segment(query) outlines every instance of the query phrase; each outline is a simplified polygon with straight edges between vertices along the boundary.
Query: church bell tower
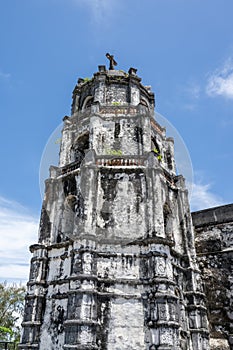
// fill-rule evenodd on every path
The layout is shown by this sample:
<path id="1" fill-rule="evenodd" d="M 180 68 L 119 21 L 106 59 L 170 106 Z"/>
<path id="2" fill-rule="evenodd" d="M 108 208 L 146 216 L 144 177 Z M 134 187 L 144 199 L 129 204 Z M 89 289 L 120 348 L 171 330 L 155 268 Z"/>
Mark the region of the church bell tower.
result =
<path id="1" fill-rule="evenodd" d="M 50 166 L 50 175 L 45 184 L 45 194 L 42 208 L 38 243 L 30 247 L 32 256 L 23 324 L 23 333 L 19 349 L 58 350 L 95 350 L 208 350 L 208 324 L 200 274 L 196 261 L 193 229 L 184 177 L 176 174 L 173 139 L 166 136 L 166 131 L 154 118 L 155 99 L 150 87 L 142 85 L 135 68 L 130 68 L 128 72 L 114 69 L 116 63 L 112 55 L 106 54 L 110 61 L 109 69 L 102 65 L 91 79 L 79 79 L 74 89 L 71 116 L 64 117 L 59 166 Z"/>

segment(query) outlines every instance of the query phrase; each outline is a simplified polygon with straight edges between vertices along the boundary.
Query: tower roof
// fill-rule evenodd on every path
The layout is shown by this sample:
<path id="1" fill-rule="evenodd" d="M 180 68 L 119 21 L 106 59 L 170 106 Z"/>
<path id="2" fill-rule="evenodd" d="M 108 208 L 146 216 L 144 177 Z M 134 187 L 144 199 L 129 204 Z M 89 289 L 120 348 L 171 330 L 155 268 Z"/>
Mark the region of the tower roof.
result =
<path id="1" fill-rule="evenodd" d="M 115 70 L 113 63 L 110 62 L 109 70 L 105 65 L 99 65 L 97 73 L 94 73 L 92 78 L 79 78 L 77 83 L 73 91 L 72 115 L 78 112 L 82 112 L 83 111 L 92 104 L 98 104 L 101 106 L 143 106 L 147 108 L 148 112 L 154 114 L 155 98 L 150 86 L 145 86 L 141 83 L 141 79 L 137 74 L 137 69 L 132 67 L 126 72 L 123 70 Z"/>

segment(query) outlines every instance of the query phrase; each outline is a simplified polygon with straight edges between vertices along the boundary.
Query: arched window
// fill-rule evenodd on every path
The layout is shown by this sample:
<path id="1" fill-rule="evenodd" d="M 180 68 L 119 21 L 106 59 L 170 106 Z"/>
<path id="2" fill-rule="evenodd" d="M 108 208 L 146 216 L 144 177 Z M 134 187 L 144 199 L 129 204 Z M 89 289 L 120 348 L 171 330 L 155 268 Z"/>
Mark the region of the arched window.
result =
<path id="1" fill-rule="evenodd" d="M 172 170 L 173 169 L 172 158 L 171 154 L 169 150 L 167 150 L 166 153 L 166 158 L 168 169 Z"/>
<path id="2" fill-rule="evenodd" d="M 155 137 L 152 137 L 151 140 L 151 148 L 154 152 L 156 149 L 156 152 L 154 153 L 160 154 L 160 149 L 157 142 Z"/>
<path id="3" fill-rule="evenodd" d="M 148 108 L 149 110 L 149 105 L 147 101 L 145 99 L 141 98 L 140 101 L 140 105 Z"/>
<path id="4" fill-rule="evenodd" d="M 85 156 L 85 151 L 89 149 L 89 133 L 85 133 L 77 139 L 77 140 L 72 148 L 74 156 L 74 161 L 79 161 L 81 162 Z"/>
<path id="5" fill-rule="evenodd" d="M 167 201 L 164 204 L 163 208 L 164 226 L 164 231 L 168 239 L 172 239 L 173 237 L 172 223 L 173 221 L 172 215 L 172 211 L 170 206 Z"/>
<path id="6" fill-rule="evenodd" d="M 82 105 L 82 106 L 81 110 L 83 111 L 91 106 L 94 100 L 94 97 L 92 96 L 87 96 L 84 101 Z"/>

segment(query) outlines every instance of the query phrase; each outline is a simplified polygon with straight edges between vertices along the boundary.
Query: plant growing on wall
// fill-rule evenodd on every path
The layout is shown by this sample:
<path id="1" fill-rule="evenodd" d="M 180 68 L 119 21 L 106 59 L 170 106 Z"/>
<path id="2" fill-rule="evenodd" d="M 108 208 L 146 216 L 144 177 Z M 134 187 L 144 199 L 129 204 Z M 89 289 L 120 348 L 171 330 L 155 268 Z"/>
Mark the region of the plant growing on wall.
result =
<path id="1" fill-rule="evenodd" d="M 153 150 L 152 150 L 155 154 L 156 155 L 159 162 L 163 161 L 162 160 L 162 155 L 161 155 L 159 150 L 157 148 L 153 148 Z"/>
<path id="2" fill-rule="evenodd" d="M 105 152 L 109 155 L 113 155 L 120 156 L 122 155 L 122 151 L 120 150 L 108 150 Z"/>
<path id="3" fill-rule="evenodd" d="M 6 341 L 10 339 L 13 335 L 14 333 L 12 329 L 7 327 L 1 326 L 0 327 L 0 340 L 2 341 Z"/>
<path id="4" fill-rule="evenodd" d="M 84 83 L 85 82 L 88 82 L 92 80 L 91 78 L 87 77 L 83 78 Z"/>
<path id="5" fill-rule="evenodd" d="M 57 140 L 56 138 L 55 144 L 60 144 L 62 140 L 62 138 L 58 138 Z"/>
<path id="6" fill-rule="evenodd" d="M 123 70 L 119 70 L 119 72 L 123 73 L 126 79 L 129 75 L 129 74 Z M 118 77 L 121 78 L 121 77 L 122 76 Z"/>

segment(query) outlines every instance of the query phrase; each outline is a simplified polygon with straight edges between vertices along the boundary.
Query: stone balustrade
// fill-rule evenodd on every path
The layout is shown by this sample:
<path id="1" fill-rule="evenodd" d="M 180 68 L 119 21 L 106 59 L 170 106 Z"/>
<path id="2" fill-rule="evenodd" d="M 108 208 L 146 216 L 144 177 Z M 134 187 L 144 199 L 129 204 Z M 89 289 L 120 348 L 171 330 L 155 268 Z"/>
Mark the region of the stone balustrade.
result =
<path id="1" fill-rule="evenodd" d="M 73 171 L 79 168 L 81 164 L 81 161 L 79 160 L 77 161 L 76 161 L 61 168 L 61 174 L 63 175 Z"/>
<path id="2" fill-rule="evenodd" d="M 133 157 L 116 157 L 110 156 L 112 157 L 106 156 L 104 157 L 98 157 L 96 160 L 96 165 L 101 166 L 144 166 L 145 160 L 145 158 Z"/>

